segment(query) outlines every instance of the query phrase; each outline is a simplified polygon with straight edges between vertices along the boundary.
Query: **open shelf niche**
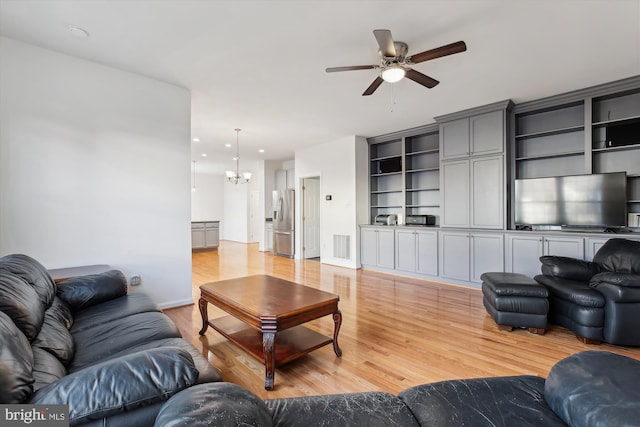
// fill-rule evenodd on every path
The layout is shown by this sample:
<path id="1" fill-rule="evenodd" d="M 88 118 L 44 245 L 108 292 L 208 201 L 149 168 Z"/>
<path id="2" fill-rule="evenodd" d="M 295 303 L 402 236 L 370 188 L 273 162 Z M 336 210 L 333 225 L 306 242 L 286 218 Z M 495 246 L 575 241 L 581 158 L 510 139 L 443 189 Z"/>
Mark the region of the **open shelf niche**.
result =
<path id="1" fill-rule="evenodd" d="M 369 147 L 370 171 L 370 224 L 374 221 L 376 214 L 396 214 L 403 219 L 406 215 L 427 214 L 436 216 L 437 224 L 440 211 L 439 174 L 439 141 L 438 124 L 433 124 L 368 139 Z"/>

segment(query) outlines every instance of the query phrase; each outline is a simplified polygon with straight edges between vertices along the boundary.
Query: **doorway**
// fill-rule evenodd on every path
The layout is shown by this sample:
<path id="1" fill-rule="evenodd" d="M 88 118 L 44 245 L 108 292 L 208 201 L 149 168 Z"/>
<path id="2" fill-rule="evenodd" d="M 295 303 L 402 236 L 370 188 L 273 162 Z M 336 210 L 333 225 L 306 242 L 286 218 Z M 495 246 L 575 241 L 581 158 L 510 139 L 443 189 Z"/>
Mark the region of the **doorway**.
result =
<path id="1" fill-rule="evenodd" d="M 302 259 L 316 258 L 320 258 L 320 177 L 302 178 Z"/>

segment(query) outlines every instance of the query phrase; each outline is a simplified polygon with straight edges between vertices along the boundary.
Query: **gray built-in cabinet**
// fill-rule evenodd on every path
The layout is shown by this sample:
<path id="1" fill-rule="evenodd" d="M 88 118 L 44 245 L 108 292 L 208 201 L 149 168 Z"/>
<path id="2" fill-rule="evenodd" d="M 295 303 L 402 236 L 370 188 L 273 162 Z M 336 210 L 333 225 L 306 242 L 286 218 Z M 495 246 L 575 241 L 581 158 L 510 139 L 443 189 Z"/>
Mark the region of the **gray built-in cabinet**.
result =
<path id="1" fill-rule="evenodd" d="M 392 270 L 395 268 L 395 239 L 393 227 L 384 228 L 378 227 L 371 227 L 361 226 L 361 264 L 369 266 Z"/>
<path id="2" fill-rule="evenodd" d="M 397 260 L 395 268 L 400 271 L 410 273 L 415 273 L 432 276 L 438 276 L 438 232 L 435 230 L 405 227 L 400 227 L 395 230 L 396 260 Z"/>
<path id="3" fill-rule="evenodd" d="M 554 255 L 590 260 L 607 239 L 619 237 L 640 241 L 640 229 L 624 234 L 515 230 L 513 195 L 515 179 L 626 171 L 627 177 L 627 212 L 640 214 L 640 75 L 615 82 L 517 105 L 504 101 L 434 118 L 436 123 L 369 139 L 370 185 L 370 225 L 377 214 L 436 214 L 438 227 L 392 227 L 365 225 L 361 227 L 361 262 L 364 267 L 418 277 L 445 279 L 449 282 L 479 286 L 481 273 L 488 271 L 516 272 L 532 276 L 540 273 L 539 256 Z M 621 130 L 638 138 L 616 143 L 615 137 Z"/>
<path id="4" fill-rule="evenodd" d="M 486 106 L 436 118 L 439 124 L 440 148 L 441 227 L 496 229 L 503 229 L 505 224 L 505 150 L 508 131 L 507 127 L 512 101 L 504 101 Z"/>

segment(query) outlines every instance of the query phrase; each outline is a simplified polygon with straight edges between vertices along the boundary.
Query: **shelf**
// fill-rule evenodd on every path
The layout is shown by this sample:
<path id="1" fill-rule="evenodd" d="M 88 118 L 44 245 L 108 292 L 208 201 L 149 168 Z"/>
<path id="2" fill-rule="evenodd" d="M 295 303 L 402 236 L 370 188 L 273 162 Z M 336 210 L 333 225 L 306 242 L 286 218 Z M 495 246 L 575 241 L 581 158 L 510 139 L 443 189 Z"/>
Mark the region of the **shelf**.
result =
<path id="1" fill-rule="evenodd" d="M 416 205 L 406 205 L 407 208 L 418 208 L 423 207 L 432 208 L 436 208 L 440 207 L 440 205 L 428 204 L 430 205 L 424 204 L 420 204 Z"/>
<path id="2" fill-rule="evenodd" d="M 562 157 L 569 156 L 573 156 L 584 155 L 584 151 L 568 151 L 570 152 L 556 153 L 552 153 L 532 156 L 520 157 L 516 157 L 516 161 L 530 160 L 534 160 L 552 158 Z"/>
<path id="3" fill-rule="evenodd" d="M 439 152 L 439 148 L 434 148 L 436 149 L 423 150 L 412 152 L 408 152 L 407 151 L 406 156 L 410 156 L 422 154 L 426 154 L 437 153 Z"/>
<path id="4" fill-rule="evenodd" d="M 386 160 L 395 158 L 399 158 L 402 156 L 399 154 L 397 155 L 385 156 L 381 157 L 371 158 L 370 160 L 371 162 L 375 161 Z"/>
<path id="5" fill-rule="evenodd" d="M 431 171 L 437 171 L 439 170 L 439 166 L 436 167 L 426 168 L 415 169 L 407 170 L 406 173 L 426 172 Z"/>
<path id="6" fill-rule="evenodd" d="M 372 174 L 369 176 L 374 177 L 391 176 L 395 175 L 399 175 L 403 172 L 399 171 L 398 172 L 384 173 Z"/>
<path id="7" fill-rule="evenodd" d="M 578 126 L 574 126 L 563 128 L 554 129 L 545 131 L 531 133 L 518 135 L 515 136 L 516 140 L 522 139 L 533 138 L 537 138 L 541 137 L 573 132 L 580 131 L 584 131 L 584 125 L 580 125 Z"/>
<path id="8" fill-rule="evenodd" d="M 402 205 L 372 205 L 371 208 L 402 208 Z"/>
<path id="9" fill-rule="evenodd" d="M 371 191 L 371 194 L 381 194 L 396 193 L 400 193 L 402 192 L 401 188 L 400 190 L 375 190 Z"/>
<path id="10" fill-rule="evenodd" d="M 634 203 L 640 203 L 640 199 L 630 199 L 632 200 L 627 200 L 628 205 L 629 204 Z"/>
<path id="11" fill-rule="evenodd" d="M 601 127 L 613 124 L 617 124 L 639 120 L 640 120 L 640 115 L 636 115 L 638 116 L 633 116 L 619 119 L 615 119 L 592 123 L 593 128 L 594 127 Z"/>
<path id="12" fill-rule="evenodd" d="M 407 192 L 411 192 L 426 191 L 439 191 L 439 188 L 412 188 L 410 189 L 406 189 Z"/>
<path id="13" fill-rule="evenodd" d="M 618 151 L 622 151 L 640 149 L 640 143 L 635 143 L 637 144 L 634 144 L 622 146 L 611 147 L 597 148 L 592 149 L 593 152 L 597 152 Z"/>

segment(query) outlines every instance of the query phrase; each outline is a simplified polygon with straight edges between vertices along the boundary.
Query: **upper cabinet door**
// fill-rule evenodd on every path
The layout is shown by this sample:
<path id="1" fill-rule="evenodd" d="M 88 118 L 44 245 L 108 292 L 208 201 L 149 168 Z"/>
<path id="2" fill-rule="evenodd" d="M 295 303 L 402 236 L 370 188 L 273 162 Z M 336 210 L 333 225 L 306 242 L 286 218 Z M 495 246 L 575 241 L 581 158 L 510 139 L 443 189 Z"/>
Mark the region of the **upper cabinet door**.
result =
<path id="1" fill-rule="evenodd" d="M 467 118 L 456 120 L 440 124 L 440 149 L 441 159 L 444 160 L 465 157 L 469 157 L 469 119 Z"/>
<path id="2" fill-rule="evenodd" d="M 504 150 L 505 137 L 504 139 L 504 114 L 502 110 L 470 117 L 470 155 L 480 155 L 498 153 L 502 153 Z"/>

